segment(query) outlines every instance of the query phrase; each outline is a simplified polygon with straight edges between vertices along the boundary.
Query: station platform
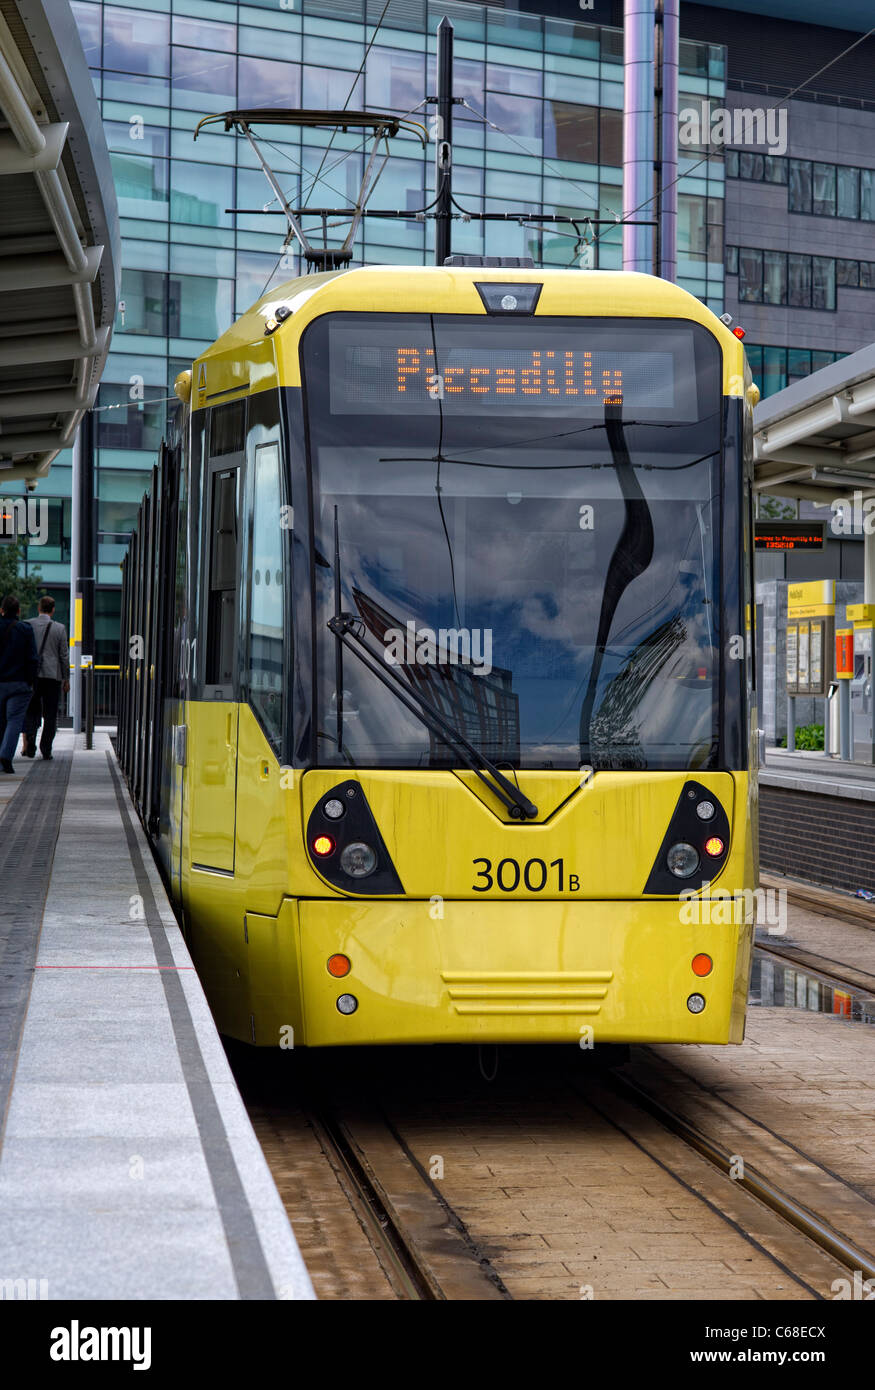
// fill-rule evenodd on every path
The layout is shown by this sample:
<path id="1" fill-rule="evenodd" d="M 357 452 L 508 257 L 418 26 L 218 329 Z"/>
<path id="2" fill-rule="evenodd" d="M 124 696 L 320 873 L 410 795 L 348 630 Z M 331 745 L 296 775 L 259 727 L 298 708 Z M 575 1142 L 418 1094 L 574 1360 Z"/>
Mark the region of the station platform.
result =
<path id="1" fill-rule="evenodd" d="M 847 761 L 814 752 L 768 748 L 759 775 L 760 833 L 760 860 L 763 870 L 853 893 L 875 891 L 875 774 L 875 766 Z"/>
<path id="2" fill-rule="evenodd" d="M 0 779 L 0 1280 L 5 1296 L 62 1299 L 258 1300 L 315 1298 L 297 1242 L 231 1073 L 200 984 L 118 769 L 107 734 L 97 732 L 90 752 L 81 736 L 59 733 L 52 761 L 15 759 L 16 774 Z M 34 1281 L 26 1294 L 7 1281 Z"/>
<path id="3" fill-rule="evenodd" d="M 809 792 L 819 795 L 843 797 L 856 800 L 875 800 L 875 765 L 853 762 L 815 752 L 770 748 L 766 750 L 765 764 L 760 770 L 760 784 Z"/>

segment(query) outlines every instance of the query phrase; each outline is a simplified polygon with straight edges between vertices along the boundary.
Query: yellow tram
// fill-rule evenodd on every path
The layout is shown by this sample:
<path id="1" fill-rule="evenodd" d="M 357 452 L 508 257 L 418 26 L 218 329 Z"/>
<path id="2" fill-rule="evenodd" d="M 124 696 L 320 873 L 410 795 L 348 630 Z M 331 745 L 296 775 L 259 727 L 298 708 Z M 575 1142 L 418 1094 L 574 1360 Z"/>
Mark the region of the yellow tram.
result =
<path id="1" fill-rule="evenodd" d="M 222 1033 L 263 1046 L 531 1041 L 741 1042 L 751 958 L 751 891 L 756 881 L 755 675 L 750 627 L 752 563 L 751 416 L 756 394 L 739 340 L 705 306 L 677 286 L 650 276 L 467 264 L 440 268 L 372 267 L 306 276 L 267 294 L 176 381 L 181 405 L 143 506 L 124 569 L 120 756 Z"/>

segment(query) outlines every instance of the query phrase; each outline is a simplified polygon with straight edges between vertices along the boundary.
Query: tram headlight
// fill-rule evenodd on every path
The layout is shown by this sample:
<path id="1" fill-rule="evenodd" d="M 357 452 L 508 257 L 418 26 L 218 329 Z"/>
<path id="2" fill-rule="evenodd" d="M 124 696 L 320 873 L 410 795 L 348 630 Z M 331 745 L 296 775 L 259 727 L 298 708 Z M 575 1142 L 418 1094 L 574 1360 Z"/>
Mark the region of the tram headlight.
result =
<path id="1" fill-rule="evenodd" d="M 669 849 L 666 860 L 668 868 L 676 877 L 687 878 L 694 874 L 699 865 L 699 855 L 693 846 L 685 842 L 678 842 Z"/>
<path id="2" fill-rule="evenodd" d="M 352 842 L 343 849 L 340 856 L 340 865 L 345 873 L 354 878 L 362 878 L 367 876 L 376 869 L 377 859 L 376 852 L 368 845 L 363 842 Z"/>
<path id="3" fill-rule="evenodd" d="M 341 801 L 335 797 L 325 802 L 323 808 L 324 814 L 329 818 L 333 820 L 340 819 L 345 813 L 345 807 Z"/>
<path id="4" fill-rule="evenodd" d="M 715 814 L 715 807 L 712 801 L 707 800 L 703 800 L 697 803 L 696 810 L 697 816 L 701 819 L 706 821 L 712 819 Z"/>
<path id="5" fill-rule="evenodd" d="M 353 994 L 341 994 L 336 1001 L 336 1007 L 341 1014 L 350 1015 L 354 1013 L 358 1007 L 358 1000 Z"/>
<path id="6" fill-rule="evenodd" d="M 687 1006 L 689 1011 L 694 1014 L 700 1014 L 705 1008 L 706 1002 L 704 997 L 701 994 L 695 993 L 689 996 L 687 1000 Z"/>

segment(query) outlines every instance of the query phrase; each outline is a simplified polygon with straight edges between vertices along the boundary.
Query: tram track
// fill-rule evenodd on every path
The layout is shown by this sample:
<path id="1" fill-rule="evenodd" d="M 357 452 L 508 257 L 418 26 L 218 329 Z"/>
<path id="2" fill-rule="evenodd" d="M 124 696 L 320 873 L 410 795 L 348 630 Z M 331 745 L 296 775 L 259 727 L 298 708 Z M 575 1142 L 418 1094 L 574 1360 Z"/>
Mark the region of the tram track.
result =
<path id="1" fill-rule="evenodd" d="M 634 1162 L 644 1169 L 643 1191 L 657 1193 L 659 1183 L 677 1193 L 668 1203 L 687 1211 L 685 1230 L 710 1231 L 706 1243 L 735 1248 L 735 1263 L 745 1259 L 762 1272 L 766 1261 L 775 1270 L 772 1297 L 823 1299 L 837 1276 L 859 1270 L 865 1279 L 875 1274 L 875 1263 L 863 1244 L 838 1228 L 791 1183 L 786 1191 L 761 1165 L 745 1160 L 743 1176 L 731 1170 L 743 1145 L 729 1123 L 729 1108 L 710 1095 L 702 1124 L 635 1074 L 569 1065 L 566 1053 L 557 1071 L 545 1049 L 511 1050 L 506 1075 L 494 1089 L 468 1077 L 471 1119 L 458 1103 L 464 1059 L 457 1053 L 436 1069 L 432 1063 L 418 1089 L 405 1084 L 405 1069 L 418 1066 L 413 1056 L 382 1068 L 379 1083 L 356 1088 L 350 1074 L 332 1063 L 305 1068 L 306 1084 L 294 1087 L 294 1101 L 352 1211 L 391 1292 L 383 1296 L 410 1301 L 509 1299 L 552 1296 L 548 1277 L 542 1291 L 532 1292 L 532 1272 L 522 1268 L 503 1214 L 512 1182 L 538 1183 L 537 1173 L 523 1179 L 501 1165 L 509 1136 L 521 1134 L 533 1168 L 542 1173 L 547 1200 L 551 1179 L 567 1171 L 578 1189 L 566 1189 L 569 1230 L 576 1229 L 585 1253 L 594 1229 L 598 1276 L 628 1243 L 650 1242 L 658 1253 L 663 1239 L 657 1236 L 630 1237 L 623 1219 L 614 1237 L 603 1234 L 626 1203 L 618 1195 L 643 1189 L 618 1187 L 599 1169 L 597 1117 L 617 1133 L 619 1180 L 630 1183 Z M 452 1182 L 458 1175 L 455 1146 L 459 1123 L 487 1126 L 477 1152 L 493 1177 L 483 1181 L 478 1199 Z M 555 1244 L 563 1238 L 553 1230 L 531 1263 L 556 1281 Z M 553 1081 L 550 1105 L 531 1103 L 531 1069 L 540 1067 Z M 448 1182 L 428 1177 L 434 1150 L 447 1154 Z M 640 1230 L 658 1231 L 659 1200 L 654 1196 L 653 1212 L 641 1209 Z M 667 1282 L 646 1296 L 669 1296 L 672 1276 L 661 1256 L 653 1255 Z M 818 1168 L 830 1201 L 844 1180 Z M 283 1095 L 273 1095 L 273 1126 L 283 1130 Z M 864 1194 L 849 1194 L 849 1208 L 873 1210 Z M 509 1099 L 513 1106 L 514 1125 L 501 1123 Z M 278 1184 L 295 1221 L 295 1199 Z M 556 1298 L 581 1297 L 557 1288 Z M 751 1132 L 762 1127 L 742 1116 Z M 548 1133 L 532 1145 L 527 1136 Z M 700 1203 L 702 1217 L 688 1215 Z M 638 1262 L 643 1275 L 650 1255 Z M 583 1162 L 582 1179 L 572 1171 Z M 715 1138 L 713 1114 L 721 1127 Z M 537 1216 L 527 1223 L 536 1232 Z"/>
<path id="2" fill-rule="evenodd" d="M 857 1244 L 849 1240 L 803 1203 L 795 1199 L 749 1163 L 738 1164 L 737 1159 L 725 1145 L 719 1145 L 679 1114 L 660 1102 L 629 1077 L 616 1075 L 611 1078 L 611 1084 L 616 1091 L 656 1118 L 661 1124 L 757 1200 L 851 1272 L 860 1271 L 866 1279 L 875 1277 L 875 1259 Z"/>

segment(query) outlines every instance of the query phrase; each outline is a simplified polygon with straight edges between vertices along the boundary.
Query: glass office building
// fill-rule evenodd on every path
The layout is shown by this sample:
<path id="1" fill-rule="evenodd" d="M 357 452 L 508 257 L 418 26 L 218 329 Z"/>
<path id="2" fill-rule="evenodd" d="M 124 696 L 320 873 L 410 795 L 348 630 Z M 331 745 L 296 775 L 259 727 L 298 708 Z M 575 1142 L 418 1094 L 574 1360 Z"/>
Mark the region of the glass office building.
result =
<path id="1" fill-rule="evenodd" d="M 193 141 L 199 117 L 233 108 L 297 107 L 389 110 L 428 122 L 433 109 L 423 102 L 435 89 L 435 28 L 445 13 L 455 25 L 455 92 L 464 102 L 454 112 L 454 194 L 470 212 L 506 211 L 543 218 L 543 231 L 510 223 L 453 222 L 453 250 L 534 257 L 536 265 L 580 265 L 581 246 L 549 225 L 550 213 L 612 220 L 621 211 L 623 70 L 621 30 L 471 4 L 392 0 L 375 35 L 385 0 L 254 0 L 246 5 L 208 0 L 142 0 L 135 6 L 72 0 L 102 110 L 115 175 L 123 242 L 121 301 L 95 419 L 98 538 L 96 660 L 113 661 L 117 650 L 119 565 L 165 424 L 170 386 L 175 376 L 271 284 L 301 273 L 296 254 L 281 255 L 286 223 L 246 141 L 215 126 Z M 409 219 L 365 219 L 356 241 L 353 263 L 431 261 L 434 223 L 415 216 L 432 198 L 434 147 L 399 135 L 374 191 L 371 206 L 409 211 Z M 678 221 L 678 281 L 720 313 L 723 308 L 724 156 L 688 148 L 681 151 Z M 348 207 L 358 189 L 364 163 L 361 136 L 273 128 L 266 151 L 293 205 Z M 71 456 L 60 455 L 38 493 L 51 499 L 50 542 L 29 552 L 63 609 L 69 570 Z M 681 107 L 725 98 L 725 49 L 707 42 L 681 42 Z M 594 265 L 608 269 L 621 266 L 620 231 L 605 225 L 595 230 Z"/>

